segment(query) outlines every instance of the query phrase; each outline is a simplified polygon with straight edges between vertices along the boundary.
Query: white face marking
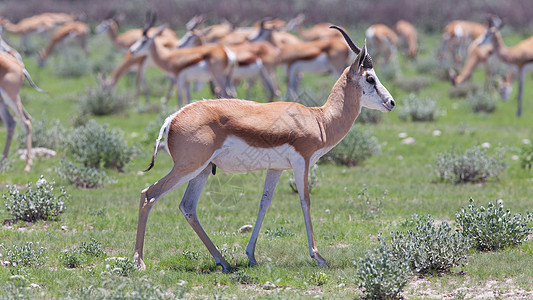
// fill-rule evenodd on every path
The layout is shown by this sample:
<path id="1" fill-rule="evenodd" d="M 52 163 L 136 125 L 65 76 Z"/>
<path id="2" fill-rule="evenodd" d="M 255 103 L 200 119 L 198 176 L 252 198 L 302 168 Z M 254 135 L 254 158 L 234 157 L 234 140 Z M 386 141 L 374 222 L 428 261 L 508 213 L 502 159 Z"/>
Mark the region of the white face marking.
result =
<path id="1" fill-rule="evenodd" d="M 361 75 L 359 79 L 359 83 L 363 91 L 363 94 L 361 98 L 361 105 L 368 108 L 373 109 L 379 110 L 384 112 L 388 112 L 392 110 L 393 106 L 391 108 L 390 103 L 393 99 L 389 92 L 381 83 L 375 73 L 374 69 L 368 69 Z"/>

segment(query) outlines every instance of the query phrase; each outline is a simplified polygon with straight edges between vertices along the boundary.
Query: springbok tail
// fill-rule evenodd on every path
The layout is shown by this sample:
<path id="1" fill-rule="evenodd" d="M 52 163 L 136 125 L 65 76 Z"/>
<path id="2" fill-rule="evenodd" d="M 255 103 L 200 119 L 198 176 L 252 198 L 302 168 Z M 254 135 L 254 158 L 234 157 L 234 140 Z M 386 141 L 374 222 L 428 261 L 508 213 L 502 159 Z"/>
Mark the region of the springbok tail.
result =
<path id="1" fill-rule="evenodd" d="M 160 131 L 157 139 L 155 143 L 155 148 L 150 165 L 149 166 L 144 172 L 151 170 L 155 163 L 155 159 L 159 148 L 160 143 L 163 137 L 164 134 L 165 136 L 165 140 L 167 140 L 168 132 L 171 122 L 174 116 L 174 114 L 165 119 L 165 121 L 160 129 Z M 167 151 L 168 149 L 168 144 L 167 146 Z"/>
<path id="2" fill-rule="evenodd" d="M 23 72 L 26 78 L 32 87 L 37 91 L 41 93 L 45 93 L 47 94 L 50 92 L 41 89 L 34 83 L 28 71 L 27 71 L 24 67 Z"/>

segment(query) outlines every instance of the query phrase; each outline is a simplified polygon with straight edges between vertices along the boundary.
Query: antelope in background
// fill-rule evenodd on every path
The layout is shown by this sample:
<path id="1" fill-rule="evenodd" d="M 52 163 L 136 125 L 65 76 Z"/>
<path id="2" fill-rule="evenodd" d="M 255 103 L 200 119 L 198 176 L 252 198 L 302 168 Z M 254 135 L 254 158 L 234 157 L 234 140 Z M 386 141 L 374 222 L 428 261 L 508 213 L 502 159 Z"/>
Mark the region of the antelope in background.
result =
<path id="1" fill-rule="evenodd" d="M 454 20 L 446 25 L 443 31 L 441 47 L 438 55 L 441 66 L 448 55 L 451 56 L 455 64 L 461 61 L 466 49 L 465 49 L 470 41 L 475 40 L 485 32 L 486 26 L 476 22 L 460 20 Z"/>
<path id="2" fill-rule="evenodd" d="M 47 46 L 40 52 L 39 57 L 39 66 L 43 67 L 54 50 L 56 46 L 60 43 L 65 43 L 67 39 L 75 38 L 86 55 L 89 55 L 88 50 L 86 44 L 86 38 L 89 31 L 89 26 L 82 22 L 77 21 L 75 22 L 65 23 L 59 27 L 55 30 L 51 39 Z M 65 51 L 65 58 L 68 59 L 67 53 Z"/>
<path id="3" fill-rule="evenodd" d="M 369 27 L 365 32 L 366 39 L 369 46 L 374 52 L 377 56 L 382 58 L 382 62 L 384 66 L 391 64 L 389 63 L 397 64 L 397 53 L 398 37 L 394 31 L 386 25 L 382 24 L 374 24 Z"/>
<path id="4" fill-rule="evenodd" d="M 495 52 L 500 60 L 516 69 L 516 73 L 518 76 L 519 87 L 517 97 L 517 117 L 520 117 L 522 113 L 522 99 L 525 74 L 527 71 L 532 69 L 533 63 L 533 36 L 523 41 L 512 47 L 506 46 L 499 31 L 503 25 L 501 19 L 496 16 L 491 16 L 488 21 L 488 26 L 480 40 L 479 45 L 492 44 Z"/>
<path id="5" fill-rule="evenodd" d="M 130 52 L 134 55 L 148 55 L 154 62 L 157 66 L 172 77 L 172 82 L 169 90 L 167 94 L 167 100 L 176 84 L 181 91 L 187 91 L 187 102 L 190 103 L 190 92 L 188 83 L 192 81 L 208 81 L 213 80 L 215 83 L 215 94 L 224 97 L 231 95 L 233 90 L 230 78 L 235 62 L 234 54 L 221 45 L 208 45 L 182 49 L 170 50 L 164 47 L 161 41 L 154 38 L 161 35 L 166 26 L 161 26 L 153 36 L 148 37 L 148 30 L 155 21 L 155 15 L 152 15 L 151 21 L 146 24 L 144 29 L 142 38 L 130 47 Z M 178 104 L 181 108 L 182 102 L 182 93 L 178 93 Z"/>
<path id="6" fill-rule="evenodd" d="M 396 22 L 394 27 L 397 34 L 404 42 L 407 46 L 407 55 L 413 60 L 415 60 L 418 52 L 418 37 L 416 28 L 409 22 L 405 20 L 400 20 Z"/>
<path id="7" fill-rule="evenodd" d="M 226 273 L 231 267 L 210 239 L 198 220 L 196 209 L 199 198 L 210 174 L 217 167 L 228 172 L 247 172 L 266 169 L 266 177 L 258 214 L 250 240 L 246 249 L 250 265 L 256 265 L 255 248 L 261 225 L 271 202 L 274 191 L 283 170 L 293 169 L 307 233 L 309 254 L 321 267 L 327 267 L 326 260 L 320 255 L 316 243 L 310 213 L 310 199 L 308 187 L 308 170 L 326 153 L 345 137 L 363 107 L 389 112 L 394 108 L 395 103 L 391 95 L 380 82 L 373 68 L 372 60 L 364 44 L 362 49 L 355 45 L 349 37 L 340 27 L 332 26 L 342 32 L 349 46 L 357 55 L 355 61 L 344 70 L 333 87 L 326 103 L 320 107 L 308 107 L 291 102 L 257 103 L 252 101 L 232 99 L 225 99 L 198 101 L 186 106 L 167 118 L 160 129 L 151 163 L 147 171 L 153 167 L 161 139 L 165 137 L 167 148 L 174 162 L 172 170 L 164 177 L 141 192 L 134 260 L 141 269 L 146 268 L 143 258 L 143 247 L 148 215 L 153 206 L 162 196 L 188 182 L 187 188 L 179 207 L 188 222 L 212 255 L 217 265 L 221 266 Z M 250 151 L 259 152 L 262 159 L 255 159 L 244 154 Z"/>

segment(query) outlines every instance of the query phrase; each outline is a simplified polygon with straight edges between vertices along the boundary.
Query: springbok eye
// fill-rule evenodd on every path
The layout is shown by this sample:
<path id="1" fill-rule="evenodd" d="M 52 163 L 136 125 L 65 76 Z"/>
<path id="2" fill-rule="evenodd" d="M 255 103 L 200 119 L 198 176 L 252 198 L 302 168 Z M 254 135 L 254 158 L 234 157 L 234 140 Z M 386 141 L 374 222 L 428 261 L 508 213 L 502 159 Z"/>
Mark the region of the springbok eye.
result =
<path id="1" fill-rule="evenodd" d="M 375 78 L 372 76 L 368 76 L 366 79 L 366 80 L 369 84 L 374 85 L 376 84 Z"/>

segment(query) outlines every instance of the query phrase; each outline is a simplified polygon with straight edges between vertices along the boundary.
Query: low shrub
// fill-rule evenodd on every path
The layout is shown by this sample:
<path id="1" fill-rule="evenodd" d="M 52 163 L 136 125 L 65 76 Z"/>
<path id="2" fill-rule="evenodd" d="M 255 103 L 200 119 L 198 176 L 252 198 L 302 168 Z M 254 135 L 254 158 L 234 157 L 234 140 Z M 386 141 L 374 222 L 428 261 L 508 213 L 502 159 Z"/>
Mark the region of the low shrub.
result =
<path id="1" fill-rule="evenodd" d="M 329 161 L 347 166 L 355 166 L 381 150 L 376 137 L 372 136 L 372 132 L 361 128 L 360 126 L 356 124 L 351 129 L 343 140 L 330 151 L 322 157 L 321 161 Z"/>
<path id="2" fill-rule="evenodd" d="M 62 144 L 63 140 L 66 135 L 67 131 L 61 124 L 57 119 L 50 122 L 46 119 L 45 113 L 43 111 L 41 118 L 32 120 L 32 147 L 41 147 L 51 149 L 58 149 Z M 26 142 L 26 136 L 25 132 L 19 132 L 16 139 L 18 148 L 25 148 Z"/>
<path id="3" fill-rule="evenodd" d="M 366 124 L 377 124 L 381 122 L 383 115 L 383 113 L 377 110 L 365 108 L 366 107 L 362 107 L 361 111 L 356 120 L 357 123 Z"/>
<path id="4" fill-rule="evenodd" d="M 104 186 L 105 184 L 112 183 L 116 182 L 116 179 L 108 176 L 105 170 L 93 168 L 94 167 L 87 167 L 73 163 L 65 159 L 61 159 L 59 167 L 56 167 L 55 170 L 61 178 L 72 184 L 75 184 L 77 187 L 86 189 L 97 188 Z"/>
<path id="5" fill-rule="evenodd" d="M 53 71 L 54 74 L 60 77 L 80 77 L 88 73 L 91 69 L 90 63 L 87 56 L 81 50 L 74 47 L 68 47 L 63 50 L 62 53 L 56 53 L 54 58 L 57 62 L 52 66 L 54 66 Z M 64 57 L 57 57 L 62 55 Z"/>
<path id="6" fill-rule="evenodd" d="M 331 275 L 323 273 L 324 272 L 314 272 L 307 281 L 308 283 L 316 286 L 320 286 L 326 284 L 329 280 L 331 277 Z"/>
<path id="7" fill-rule="evenodd" d="M 85 261 L 79 254 L 79 251 L 75 250 L 69 250 L 64 252 L 60 255 L 60 259 L 65 267 L 72 268 L 77 268 L 81 266 Z"/>
<path id="8" fill-rule="evenodd" d="M 103 249 L 101 242 L 93 238 L 91 238 L 90 242 L 82 242 L 82 243 L 79 247 L 79 252 L 85 255 L 87 255 L 93 257 L 102 257 L 106 256 L 106 252 Z"/>
<path id="9" fill-rule="evenodd" d="M 450 98 L 464 98 L 468 96 L 470 94 L 476 93 L 478 91 L 482 90 L 482 88 L 478 83 L 474 83 L 470 81 L 469 82 L 465 82 L 459 85 L 455 86 L 450 89 L 448 95 L 449 93 Z"/>
<path id="10" fill-rule="evenodd" d="M 530 143 L 523 146 L 520 152 L 520 155 L 521 167 L 527 169 L 531 169 L 533 165 L 533 143 Z M 0 168 L 0 173 L 1 171 L 1 166 Z"/>
<path id="11" fill-rule="evenodd" d="M 364 219 L 369 219 L 377 217 L 381 211 L 383 201 L 388 192 L 386 190 L 381 198 L 377 197 L 373 197 L 368 191 L 368 190 L 365 184 L 358 194 L 357 201 L 355 204 L 358 208 L 362 215 Z"/>
<path id="12" fill-rule="evenodd" d="M 110 257 L 112 258 L 108 258 L 104 261 L 108 262 L 108 265 L 106 265 L 106 269 L 107 269 L 113 274 L 121 276 L 128 276 L 132 273 L 138 269 L 138 267 L 134 262 L 134 261 L 128 258 L 124 257 Z"/>
<path id="13" fill-rule="evenodd" d="M 496 177 L 505 170 L 506 166 L 503 160 L 503 151 L 499 150 L 494 156 L 487 155 L 487 149 L 478 146 L 474 146 L 466 150 L 465 153 L 461 154 L 456 153 L 453 148 L 448 153 L 439 153 L 434 165 L 434 171 L 441 180 L 451 180 L 456 183 L 479 182 L 483 182 L 490 178 Z"/>
<path id="14" fill-rule="evenodd" d="M 408 282 L 411 272 L 409 267 L 406 262 L 395 258 L 389 248 L 383 246 L 366 253 L 364 257 L 359 259 L 358 263 L 354 263 L 357 269 L 356 275 L 359 280 L 359 286 L 363 291 L 366 299 L 400 299 L 400 294 Z"/>
<path id="15" fill-rule="evenodd" d="M 308 179 L 308 191 L 311 193 L 313 189 L 314 189 L 319 186 L 320 186 L 320 180 L 322 177 L 318 172 L 318 165 L 314 164 L 311 168 Z M 293 175 L 292 174 L 289 178 L 289 185 L 293 191 L 293 192 L 298 193 L 298 190 L 296 184 L 295 179 Z"/>
<path id="16" fill-rule="evenodd" d="M 7 172 L 10 168 L 11 166 L 11 160 L 8 158 L 0 158 L 0 174 L 3 173 Z"/>
<path id="17" fill-rule="evenodd" d="M 29 181 L 27 190 L 23 193 L 20 192 L 16 186 L 8 186 L 8 193 L 2 195 L 5 201 L 6 210 L 18 220 L 21 220 L 29 222 L 34 222 L 40 219 L 45 220 L 55 220 L 64 211 L 65 205 L 65 201 L 69 197 L 62 186 L 58 195 L 53 194 L 55 181 L 50 183 L 46 181 L 42 175 L 41 176 L 34 186 Z"/>
<path id="18" fill-rule="evenodd" d="M 431 74 L 436 75 L 438 71 L 444 69 L 439 65 L 439 61 L 432 55 L 428 56 L 422 56 L 416 59 L 415 68 L 418 74 Z M 447 79 L 447 75 L 445 78 Z"/>
<path id="19" fill-rule="evenodd" d="M 421 90 L 431 84 L 431 79 L 426 76 L 417 76 L 413 77 L 406 77 L 398 78 L 396 82 L 399 88 L 405 91 L 412 93 L 417 92 Z"/>
<path id="20" fill-rule="evenodd" d="M 268 229 L 265 231 L 265 235 L 269 237 L 280 237 L 293 236 L 296 234 L 283 227 L 278 227 L 280 228 L 272 229 Z"/>
<path id="21" fill-rule="evenodd" d="M 119 129 L 110 129 L 107 124 L 102 125 L 92 119 L 85 125 L 74 129 L 67 139 L 66 144 L 67 151 L 73 155 L 75 159 L 86 167 L 99 168 L 105 168 L 116 169 L 121 172 L 124 166 L 133 159 L 138 150 L 134 147 L 129 147 L 123 137 L 123 132 Z"/>
<path id="22" fill-rule="evenodd" d="M 498 100 L 489 93 L 480 90 L 473 93 L 468 94 L 467 98 L 466 98 L 472 109 L 476 113 L 480 112 L 491 113 L 496 110 L 496 104 Z"/>
<path id="23" fill-rule="evenodd" d="M 241 270 L 234 273 L 230 276 L 230 280 L 235 283 L 246 284 L 252 284 L 258 282 L 259 279 L 248 274 L 245 271 Z"/>
<path id="24" fill-rule="evenodd" d="M 404 121 L 410 120 L 416 122 L 430 122 L 435 121 L 438 112 L 437 103 L 436 101 L 429 98 L 420 98 L 414 94 L 411 94 L 405 98 L 401 100 L 402 105 L 397 108 L 397 114 L 400 119 Z"/>
<path id="25" fill-rule="evenodd" d="M 406 232 L 398 231 L 391 234 L 391 239 L 389 248 L 394 256 L 397 260 L 406 262 L 414 272 L 423 274 L 428 273 L 437 273 L 449 271 L 453 267 L 466 263 L 466 256 L 470 247 L 469 239 L 465 237 L 458 231 L 453 230 L 447 222 L 443 222 L 436 226 L 433 219 L 429 216 L 427 217 L 420 217 L 416 216 L 414 220 L 415 229 L 411 229 Z"/>
<path id="26" fill-rule="evenodd" d="M 3 250 L 5 259 L 9 262 L 10 266 L 15 267 L 38 267 L 43 265 L 45 261 L 46 257 L 44 255 L 45 251 L 44 247 L 36 248 L 32 242 L 27 242 L 21 246 L 17 245 L 13 245 L 9 248 L 7 248 L 1 243 L 0 247 Z"/>
<path id="27" fill-rule="evenodd" d="M 103 89 L 99 86 L 91 88 L 87 88 L 85 93 L 80 96 L 80 110 L 81 114 L 89 114 L 97 116 L 109 115 L 125 111 L 127 109 L 129 102 L 129 97 L 125 95 L 116 95 L 114 91 L 105 89 Z"/>
<path id="28" fill-rule="evenodd" d="M 457 223 L 462 229 L 463 234 L 472 240 L 475 248 L 480 251 L 492 251 L 501 249 L 512 246 L 516 246 L 521 244 L 528 239 L 528 235 L 533 231 L 533 227 L 528 227 L 528 223 L 533 222 L 533 214 L 529 213 L 524 216 L 520 213 L 512 214 L 509 209 L 504 209 L 502 201 L 495 205 L 490 201 L 485 209 L 485 206 L 476 207 L 474 200 L 470 198 L 470 203 L 467 208 L 462 208 L 456 214 Z"/>

